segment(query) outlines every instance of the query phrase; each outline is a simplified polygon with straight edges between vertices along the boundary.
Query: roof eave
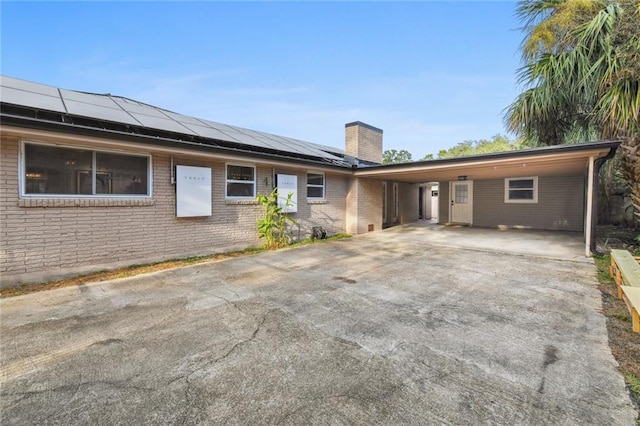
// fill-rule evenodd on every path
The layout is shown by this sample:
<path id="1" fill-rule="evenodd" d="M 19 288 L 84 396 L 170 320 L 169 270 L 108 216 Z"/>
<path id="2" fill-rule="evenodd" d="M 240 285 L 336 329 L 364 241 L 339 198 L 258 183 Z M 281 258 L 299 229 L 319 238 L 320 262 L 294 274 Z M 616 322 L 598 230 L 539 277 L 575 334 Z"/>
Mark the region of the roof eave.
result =
<path id="1" fill-rule="evenodd" d="M 347 171 L 351 172 L 351 166 L 347 164 L 337 164 L 327 160 L 321 159 L 316 160 L 298 157 L 294 154 L 290 155 L 278 154 L 238 148 L 232 148 L 155 136 L 134 134 L 105 129 L 100 129 L 73 124 L 41 120 L 4 114 L 0 114 L 0 126 L 13 126 L 19 128 L 48 131 L 66 134 L 78 135 L 137 143 L 149 146 L 178 148 L 201 152 L 218 153 L 222 156 L 240 156 L 256 159 L 270 159 L 274 161 L 291 163 Z"/>

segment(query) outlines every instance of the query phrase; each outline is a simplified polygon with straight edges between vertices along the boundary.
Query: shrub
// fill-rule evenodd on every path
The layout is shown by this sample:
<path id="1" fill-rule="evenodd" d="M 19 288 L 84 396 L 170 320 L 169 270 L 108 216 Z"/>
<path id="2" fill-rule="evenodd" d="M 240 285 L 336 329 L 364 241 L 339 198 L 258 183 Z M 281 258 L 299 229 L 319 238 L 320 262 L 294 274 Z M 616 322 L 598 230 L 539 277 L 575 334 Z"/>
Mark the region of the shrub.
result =
<path id="1" fill-rule="evenodd" d="M 261 205 L 265 207 L 265 212 L 264 217 L 258 220 L 258 232 L 259 238 L 266 240 L 263 248 L 270 249 L 275 249 L 290 245 L 290 239 L 287 230 L 287 223 L 295 224 L 296 220 L 282 211 L 283 209 L 278 206 L 277 188 L 275 188 L 268 196 L 259 194 L 256 199 Z M 291 198 L 293 194 L 289 194 L 286 201 L 286 206 L 292 206 Z"/>

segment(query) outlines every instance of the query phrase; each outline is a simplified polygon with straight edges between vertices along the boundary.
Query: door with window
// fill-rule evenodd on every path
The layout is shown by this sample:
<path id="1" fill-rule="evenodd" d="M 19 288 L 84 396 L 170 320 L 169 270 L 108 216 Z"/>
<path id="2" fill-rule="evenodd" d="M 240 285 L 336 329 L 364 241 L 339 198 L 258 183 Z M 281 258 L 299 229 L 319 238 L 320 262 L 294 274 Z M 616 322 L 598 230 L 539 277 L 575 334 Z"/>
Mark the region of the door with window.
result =
<path id="1" fill-rule="evenodd" d="M 457 223 L 472 224 L 472 210 L 473 188 L 473 181 L 452 181 L 450 184 L 450 222 Z"/>

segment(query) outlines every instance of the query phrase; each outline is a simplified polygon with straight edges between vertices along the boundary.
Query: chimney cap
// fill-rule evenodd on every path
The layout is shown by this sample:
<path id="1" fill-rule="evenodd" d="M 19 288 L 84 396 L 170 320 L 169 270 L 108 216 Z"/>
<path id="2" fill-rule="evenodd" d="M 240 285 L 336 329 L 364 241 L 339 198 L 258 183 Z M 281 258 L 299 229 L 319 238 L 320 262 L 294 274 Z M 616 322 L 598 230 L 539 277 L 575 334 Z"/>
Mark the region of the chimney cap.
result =
<path id="1" fill-rule="evenodd" d="M 359 126 L 367 128 L 371 130 L 379 132 L 379 133 L 383 133 L 383 130 L 363 122 L 359 121 L 355 121 L 350 123 L 345 124 L 345 128 L 355 126 Z"/>

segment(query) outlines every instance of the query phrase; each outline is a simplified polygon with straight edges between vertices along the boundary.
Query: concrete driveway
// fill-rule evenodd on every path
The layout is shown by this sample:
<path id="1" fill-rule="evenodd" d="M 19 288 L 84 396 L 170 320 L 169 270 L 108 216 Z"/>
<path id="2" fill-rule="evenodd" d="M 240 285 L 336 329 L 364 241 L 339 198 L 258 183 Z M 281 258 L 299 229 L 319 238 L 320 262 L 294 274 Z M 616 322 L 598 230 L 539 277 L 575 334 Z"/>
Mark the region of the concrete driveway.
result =
<path id="1" fill-rule="evenodd" d="M 495 424 L 633 424 L 637 416 L 607 344 L 605 319 L 599 312 L 601 301 L 591 263 L 508 255 L 475 247 L 471 250 L 428 244 L 428 227 L 405 227 L 348 239 L 167 271 L 160 273 L 1 300 L 1 424 Z"/>

